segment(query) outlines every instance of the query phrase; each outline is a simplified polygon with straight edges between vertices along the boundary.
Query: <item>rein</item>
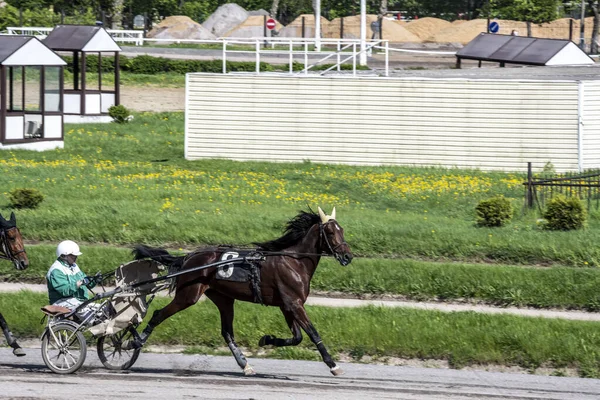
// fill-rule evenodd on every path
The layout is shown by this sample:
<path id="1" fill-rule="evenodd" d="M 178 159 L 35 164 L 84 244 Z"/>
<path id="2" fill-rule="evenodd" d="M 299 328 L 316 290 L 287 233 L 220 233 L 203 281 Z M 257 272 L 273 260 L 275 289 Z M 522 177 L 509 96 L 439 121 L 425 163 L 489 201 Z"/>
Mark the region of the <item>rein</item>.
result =
<path id="1" fill-rule="evenodd" d="M 337 259 L 336 250 L 341 246 L 345 244 L 348 245 L 345 241 L 333 247 L 330 243 L 324 231 L 324 224 L 320 223 L 319 226 L 319 232 L 320 240 L 324 240 L 327 247 L 331 253 L 327 253 L 323 252 L 319 253 L 301 253 L 297 252 L 293 253 L 280 251 L 269 251 L 257 250 L 253 248 L 236 248 L 242 250 L 255 250 L 261 254 L 267 256 L 284 256 L 298 259 L 306 257 L 333 257 Z M 208 252 L 213 250 L 204 250 L 200 252 Z M 198 252 L 194 252 L 194 254 L 198 254 Z"/>

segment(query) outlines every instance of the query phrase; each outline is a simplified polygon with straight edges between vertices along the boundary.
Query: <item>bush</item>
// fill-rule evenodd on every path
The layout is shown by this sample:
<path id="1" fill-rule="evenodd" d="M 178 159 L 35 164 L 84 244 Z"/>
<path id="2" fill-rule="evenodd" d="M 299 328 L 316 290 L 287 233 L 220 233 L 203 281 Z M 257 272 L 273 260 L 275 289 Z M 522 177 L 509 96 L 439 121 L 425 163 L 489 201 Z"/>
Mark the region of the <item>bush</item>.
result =
<path id="1" fill-rule="evenodd" d="M 39 190 L 35 189 L 25 188 L 18 188 L 9 192 L 9 199 L 12 207 L 20 209 L 25 208 L 30 208 L 32 209 L 37 208 L 44 198 L 43 194 Z"/>
<path id="2" fill-rule="evenodd" d="M 574 197 L 568 198 L 561 195 L 550 200 L 543 214 L 546 221 L 544 228 L 551 230 L 563 230 L 563 231 L 579 229 L 584 227 L 587 219 L 587 213 L 580 199 Z"/>
<path id="3" fill-rule="evenodd" d="M 496 227 L 503 226 L 512 219 L 513 209 L 511 202 L 503 196 L 497 196 L 489 199 L 480 201 L 476 208 L 477 220 L 477 224 L 481 226 L 492 227 Z"/>
<path id="4" fill-rule="evenodd" d="M 129 122 L 130 118 L 130 112 L 125 106 L 121 105 L 115 105 L 117 106 L 113 106 L 109 107 L 108 112 L 110 117 L 113 118 L 114 122 L 121 123 L 125 123 Z"/>

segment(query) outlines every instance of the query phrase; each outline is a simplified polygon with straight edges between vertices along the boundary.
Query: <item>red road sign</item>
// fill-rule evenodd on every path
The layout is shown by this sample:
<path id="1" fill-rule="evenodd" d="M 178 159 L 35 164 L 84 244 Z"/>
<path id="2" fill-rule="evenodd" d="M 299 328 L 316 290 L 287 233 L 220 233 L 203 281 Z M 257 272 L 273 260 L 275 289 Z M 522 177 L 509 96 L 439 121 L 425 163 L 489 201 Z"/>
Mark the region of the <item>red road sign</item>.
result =
<path id="1" fill-rule="evenodd" d="M 275 29 L 276 25 L 276 21 L 274 19 L 270 18 L 266 21 L 266 25 L 267 29 L 271 30 Z"/>

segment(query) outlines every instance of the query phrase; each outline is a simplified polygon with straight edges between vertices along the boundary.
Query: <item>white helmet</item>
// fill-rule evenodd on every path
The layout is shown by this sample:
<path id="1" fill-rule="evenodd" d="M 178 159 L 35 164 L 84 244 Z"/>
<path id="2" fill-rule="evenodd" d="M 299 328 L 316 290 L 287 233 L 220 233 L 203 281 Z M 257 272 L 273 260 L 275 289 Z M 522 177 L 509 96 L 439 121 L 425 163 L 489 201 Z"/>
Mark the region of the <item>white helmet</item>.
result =
<path id="1" fill-rule="evenodd" d="M 78 256 L 82 254 L 80 251 L 79 247 L 76 242 L 69 240 L 65 240 L 67 241 L 63 241 L 57 246 L 56 253 L 57 257 L 59 257 L 63 255 L 73 255 Z"/>

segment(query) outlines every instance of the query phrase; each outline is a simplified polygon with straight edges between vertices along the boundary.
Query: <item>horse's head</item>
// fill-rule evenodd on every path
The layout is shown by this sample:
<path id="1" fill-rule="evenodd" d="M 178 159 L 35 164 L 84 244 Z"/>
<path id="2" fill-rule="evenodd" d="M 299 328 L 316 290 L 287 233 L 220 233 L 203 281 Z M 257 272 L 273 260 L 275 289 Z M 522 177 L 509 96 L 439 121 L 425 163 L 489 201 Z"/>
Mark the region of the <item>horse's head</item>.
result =
<path id="1" fill-rule="evenodd" d="M 16 225 L 16 218 L 14 213 L 11 213 L 10 219 L 7 220 L 0 214 L 0 257 L 8 260 L 12 262 L 17 270 L 23 270 L 27 268 L 29 264 L 29 261 L 24 246 L 22 237 L 20 232 Z"/>
<path id="2" fill-rule="evenodd" d="M 324 241 L 326 250 L 335 257 L 342 266 L 348 265 L 352 260 L 353 256 L 349 246 L 345 241 L 343 228 L 339 225 L 335 218 L 335 207 L 334 207 L 331 215 L 326 215 L 320 207 L 318 207 L 319 216 L 321 217 L 320 230 L 321 239 Z"/>

